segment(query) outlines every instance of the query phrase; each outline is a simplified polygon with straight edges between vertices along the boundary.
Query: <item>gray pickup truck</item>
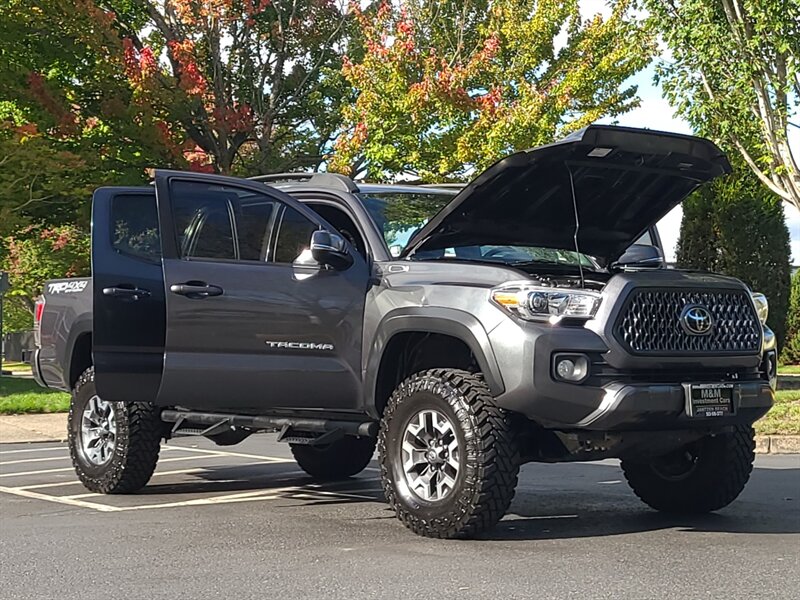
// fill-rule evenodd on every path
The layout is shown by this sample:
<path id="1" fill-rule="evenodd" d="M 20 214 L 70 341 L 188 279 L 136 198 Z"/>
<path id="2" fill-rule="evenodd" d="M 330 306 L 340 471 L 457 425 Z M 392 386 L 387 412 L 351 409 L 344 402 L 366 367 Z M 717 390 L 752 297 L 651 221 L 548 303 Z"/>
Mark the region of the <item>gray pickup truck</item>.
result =
<path id="1" fill-rule="evenodd" d="M 49 281 L 37 311 L 36 379 L 44 386 L 73 391 L 68 436 L 75 470 L 89 491 L 127 493 L 144 487 L 155 469 L 161 440 L 181 435 L 203 435 L 222 445 L 235 444 L 256 431 L 277 431 L 306 473 L 319 478 L 344 478 L 361 472 L 378 448 L 382 484 L 389 503 L 405 525 L 421 536 L 470 537 L 496 524 L 511 504 L 521 463 L 620 459 L 628 483 L 644 502 L 661 511 L 708 512 L 728 505 L 748 481 L 754 457 L 753 423 L 772 405 L 776 366 L 774 334 L 766 327 L 767 301 L 736 279 L 713 274 L 665 269 L 654 223 L 700 185 L 731 170 L 725 156 L 710 141 L 688 136 L 606 126 L 590 126 L 559 142 L 507 156 L 460 190 L 441 187 L 363 185 L 333 174 L 245 179 L 157 170 L 153 187 L 97 189 L 93 198 L 92 279 Z"/>

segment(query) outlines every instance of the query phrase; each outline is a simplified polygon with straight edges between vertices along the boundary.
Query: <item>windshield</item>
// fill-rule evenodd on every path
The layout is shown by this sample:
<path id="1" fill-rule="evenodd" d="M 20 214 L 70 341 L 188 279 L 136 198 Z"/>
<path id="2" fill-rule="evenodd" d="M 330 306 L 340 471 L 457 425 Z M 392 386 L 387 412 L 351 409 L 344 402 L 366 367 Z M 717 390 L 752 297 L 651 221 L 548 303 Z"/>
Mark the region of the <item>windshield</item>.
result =
<path id="1" fill-rule="evenodd" d="M 380 229 L 392 256 L 397 257 L 404 251 L 411 237 L 454 198 L 455 193 L 442 191 L 434 192 L 390 192 L 360 193 L 359 197 Z M 437 250 L 417 251 L 412 258 L 429 260 L 439 258 L 448 258 L 468 260 L 477 260 L 507 264 L 538 263 L 573 266 L 581 265 L 590 268 L 598 267 L 589 257 L 574 251 L 533 246 L 501 245 L 478 245 L 448 248 Z"/>
<path id="2" fill-rule="evenodd" d="M 381 231 L 392 256 L 397 257 L 406 247 L 413 234 L 426 224 L 429 220 L 453 199 L 455 193 L 443 191 L 435 192 L 390 192 L 362 193 L 358 195 L 362 202 Z"/>

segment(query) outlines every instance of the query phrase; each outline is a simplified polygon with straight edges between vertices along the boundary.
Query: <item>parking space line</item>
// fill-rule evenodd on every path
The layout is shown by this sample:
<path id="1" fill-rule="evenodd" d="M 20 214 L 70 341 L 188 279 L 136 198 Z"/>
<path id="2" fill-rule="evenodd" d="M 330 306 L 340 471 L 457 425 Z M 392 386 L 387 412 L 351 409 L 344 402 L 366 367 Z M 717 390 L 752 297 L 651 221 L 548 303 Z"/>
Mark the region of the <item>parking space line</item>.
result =
<path id="1" fill-rule="evenodd" d="M 20 486 L 16 489 L 34 490 L 74 485 L 82 485 L 78 479 L 74 480 Z M 165 471 L 156 471 L 152 477 L 171 475 L 187 474 L 191 474 L 207 470 L 206 467 L 195 468 Z M 274 464 L 274 461 L 265 462 L 261 461 L 236 464 L 231 467 L 246 467 L 260 465 Z M 304 472 L 298 470 L 297 474 L 303 474 Z"/>
<path id="2" fill-rule="evenodd" d="M 66 456 L 58 456 L 42 458 L 36 458 L 24 459 L 8 461 L 4 461 L 0 462 L 0 467 L 9 465 L 26 463 L 39 462 L 55 461 L 60 460 L 69 460 L 72 458 L 68 455 Z"/>
<path id="3" fill-rule="evenodd" d="M 9 488 L 4 486 L 0 486 L 0 492 L 6 493 L 38 500 L 53 502 L 67 505 L 75 507 L 86 508 L 102 512 L 118 512 L 119 508 L 112 506 L 87 502 L 76 499 L 72 499 L 35 492 L 21 488 Z"/>
<path id="4" fill-rule="evenodd" d="M 183 450 L 189 452 L 195 452 L 215 455 L 237 457 L 250 458 L 273 462 L 293 462 L 293 459 L 266 456 L 244 453 L 225 451 L 177 446 L 162 446 L 162 449 L 175 450 Z"/>
<path id="5" fill-rule="evenodd" d="M 15 489 L 22 489 L 29 490 L 42 489 L 75 485 L 82 485 L 78 479 L 74 480 L 59 482 L 54 482 L 21 486 Z M 152 477 L 167 475 L 188 474 L 204 471 L 204 468 L 191 468 L 189 469 L 175 470 L 171 471 L 155 472 Z"/>
<path id="6" fill-rule="evenodd" d="M 69 472 L 74 470 L 73 467 L 67 467 L 65 468 L 49 469 L 34 471 L 29 471 L 9 473 L 0 473 L 0 478 L 37 475 L 64 472 Z M 205 456 L 189 456 L 185 457 L 178 457 L 163 459 L 159 460 L 159 463 L 173 462 L 202 459 Z"/>
<path id="7" fill-rule="evenodd" d="M 15 450 L 0 450 L 0 455 L 11 454 L 38 452 L 48 451 L 63 450 L 67 448 L 64 444 L 63 446 L 58 446 L 42 448 L 19 449 Z"/>

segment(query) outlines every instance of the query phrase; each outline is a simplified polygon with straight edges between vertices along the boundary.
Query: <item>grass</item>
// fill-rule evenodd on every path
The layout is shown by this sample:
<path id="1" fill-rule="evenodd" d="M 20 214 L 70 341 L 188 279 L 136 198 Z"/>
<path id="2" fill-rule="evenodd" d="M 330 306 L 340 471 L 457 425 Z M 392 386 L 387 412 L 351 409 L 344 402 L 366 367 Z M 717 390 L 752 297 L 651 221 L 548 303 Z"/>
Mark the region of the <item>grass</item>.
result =
<path id="1" fill-rule="evenodd" d="M 757 434 L 766 435 L 800 435 L 800 390 L 783 390 L 777 392 L 774 406 L 763 418 L 756 422 L 754 426 Z"/>
<path id="2" fill-rule="evenodd" d="M 28 373 L 31 371 L 31 367 L 28 363 L 13 362 L 9 362 L 3 361 L 2 366 L 3 371 L 9 371 L 13 373 Z"/>
<path id="3" fill-rule="evenodd" d="M 0 378 L 0 414 L 43 413 L 65 412 L 69 411 L 70 395 L 66 393 L 42 388 L 33 380 L 7 376 Z"/>
<path id="4" fill-rule="evenodd" d="M 779 365 L 778 369 L 778 373 L 780 374 L 795 375 L 800 374 L 800 365 Z"/>

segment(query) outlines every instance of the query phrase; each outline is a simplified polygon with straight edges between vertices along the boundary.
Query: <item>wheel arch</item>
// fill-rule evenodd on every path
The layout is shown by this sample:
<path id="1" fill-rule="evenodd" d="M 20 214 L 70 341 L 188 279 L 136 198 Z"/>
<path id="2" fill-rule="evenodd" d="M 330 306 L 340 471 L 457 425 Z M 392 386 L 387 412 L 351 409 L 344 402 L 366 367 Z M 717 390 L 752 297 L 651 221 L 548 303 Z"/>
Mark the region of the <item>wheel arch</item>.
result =
<path id="1" fill-rule="evenodd" d="M 439 307 L 396 309 L 385 316 L 378 326 L 371 345 L 364 376 L 365 404 L 367 412 L 375 418 L 379 417 L 386 399 L 381 397 L 380 390 L 381 377 L 386 374 L 387 360 L 392 356 L 386 352 L 392 349 L 393 343 L 401 335 L 415 333 L 425 335 L 430 334 L 444 336 L 460 342 L 468 348 L 485 380 L 493 397 L 503 393 L 504 389 L 501 373 L 487 334 L 482 324 L 472 315 L 461 310 Z"/>
<path id="2" fill-rule="evenodd" d="M 86 369 L 93 365 L 92 348 L 92 322 L 90 318 L 77 320 L 70 326 L 68 340 L 65 346 L 65 355 L 62 361 L 64 368 L 63 377 L 65 389 L 71 390 L 82 374 Z"/>

